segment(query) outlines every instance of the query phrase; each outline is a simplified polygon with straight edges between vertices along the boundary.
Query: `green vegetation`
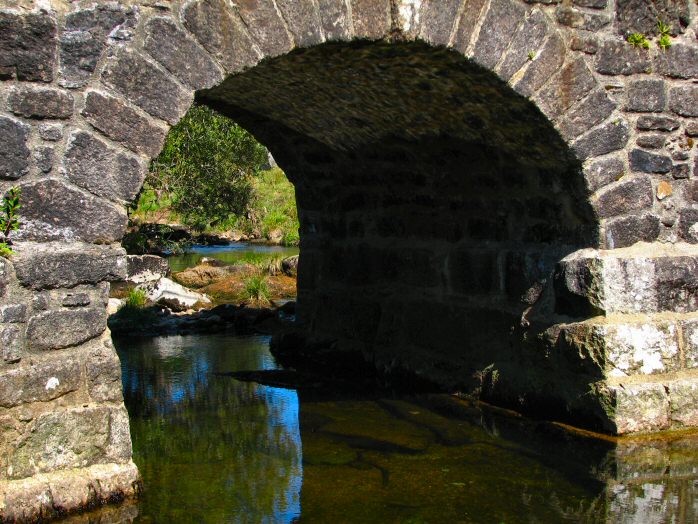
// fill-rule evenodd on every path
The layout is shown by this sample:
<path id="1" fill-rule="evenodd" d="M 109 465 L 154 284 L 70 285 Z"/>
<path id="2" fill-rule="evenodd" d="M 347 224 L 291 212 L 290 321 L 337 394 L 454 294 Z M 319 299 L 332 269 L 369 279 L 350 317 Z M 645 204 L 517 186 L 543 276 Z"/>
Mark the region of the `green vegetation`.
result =
<path id="1" fill-rule="evenodd" d="M 20 224 L 18 211 L 21 207 L 20 201 L 21 189 L 17 187 L 13 187 L 2 197 L 2 207 L 0 210 L 0 229 L 3 233 L 4 239 L 0 244 L 0 256 L 7 258 L 14 253 L 10 247 L 12 244 L 10 236 L 12 231 L 18 230 Z"/>
<path id="2" fill-rule="evenodd" d="M 641 33 L 633 33 L 628 36 L 627 40 L 632 46 L 637 47 L 641 47 L 645 49 L 649 49 L 650 44 L 645 35 Z"/>
<path id="3" fill-rule="evenodd" d="M 267 275 L 260 271 L 251 275 L 244 280 L 244 296 L 245 300 L 250 302 L 251 305 L 256 306 L 265 306 L 270 304 L 270 293 L 267 284 Z"/>
<path id="4" fill-rule="evenodd" d="M 672 46 L 671 37 L 671 28 L 661 20 L 657 20 L 657 26 L 660 36 L 658 43 L 659 47 L 665 50 Z"/>
<path id="5" fill-rule="evenodd" d="M 294 187 L 278 167 L 267 170 L 262 169 L 268 160 L 267 150 L 249 134 L 229 119 L 204 106 L 195 106 L 169 133 L 162 153 L 153 163 L 143 189 L 130 212 L 131 219 L 136 223 L 178 222 L 195 231 L 217 234 L 234 231 L 251 238 L 264 238 L 286 245 L 297 245 L 299 241 L 298 226 Z M 133 253 L 147 252 L 147 237 L 131 239 Z M 167 239 L 167 232 L 163 232 L 162 238 Z"/>
<path id="6" fill-rule="evenodd" d="M 170 130 L 161 153 L 153 163 L 147 179 L 148 189 L 153 190 L 159 201 L 164 196 L 169 201 L 171 208 L 186 225 L 201 231 L 219 224 L 233 215 L 244 214 L 251 197 L 252 187 L 251 180 L 267 161 L 267 150 L 255 140 L 253 136 L 229 119 L 204 106 L 195 105 L 180 122 Z M 153 198 L 146 192 L 145 199 L 152 205 Z"/>
<path id="7" fill-rule="evenodd" d="M 536 58 L 537 54 L 535 51 L 529 51 L 527 56 L 529 61 L 533 61 Z"/>
<path id="8" fill-rule="evenodd" d="M 124 306 L 123 307 L 135 309 L 141 309 L 145 307 L 147 303 L 147 298 L 146 294 L 144 290 L 137 288 L 130 289 L 126 297 Z"/>

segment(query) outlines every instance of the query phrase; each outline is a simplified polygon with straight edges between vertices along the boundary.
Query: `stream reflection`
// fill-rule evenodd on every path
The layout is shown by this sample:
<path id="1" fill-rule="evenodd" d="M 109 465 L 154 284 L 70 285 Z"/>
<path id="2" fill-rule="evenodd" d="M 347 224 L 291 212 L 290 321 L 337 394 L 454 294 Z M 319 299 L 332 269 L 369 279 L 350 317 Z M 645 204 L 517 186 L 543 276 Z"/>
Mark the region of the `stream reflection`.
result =
<path id="1" fill-rule="evenodd" d="M 140 501 L 110 507 L 74 521 L 109 524 L 125 522 L 152 523 L 274 523 L 297 522 L 326 523 L 459 523 L 544 523 L 567 522 L 606 523 L 681 523 L 698 521 L 698 434 L 613 442 L 567 432 L 559 427 L 484 410 L 446 395 L 422 395 L 405 398 L 304 389 L 297 391 L 238 381 L 219 372 L 277 369 L 265 337 L 238 337 L 226 334 L 115 341 L 122 363 L 125 400 L 130 415 L 135 461 L 143 476 L 145 490 Z"/>

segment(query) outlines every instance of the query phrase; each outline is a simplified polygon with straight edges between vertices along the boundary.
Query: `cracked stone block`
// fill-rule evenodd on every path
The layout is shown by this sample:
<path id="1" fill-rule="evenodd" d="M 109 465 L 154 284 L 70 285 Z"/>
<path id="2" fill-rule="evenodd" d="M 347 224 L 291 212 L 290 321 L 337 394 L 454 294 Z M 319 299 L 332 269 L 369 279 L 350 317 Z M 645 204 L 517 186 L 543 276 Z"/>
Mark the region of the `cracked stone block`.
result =
<path id="1" fill-rule="evenodd" d="M 4 117 L 0 116 L 0 180 L 16 180 L 29 173 L 29 164 L 30 152 L 27 146 L 27 141 L 29 137 L 30 127 L 23 123 L 12 118 Z"/>

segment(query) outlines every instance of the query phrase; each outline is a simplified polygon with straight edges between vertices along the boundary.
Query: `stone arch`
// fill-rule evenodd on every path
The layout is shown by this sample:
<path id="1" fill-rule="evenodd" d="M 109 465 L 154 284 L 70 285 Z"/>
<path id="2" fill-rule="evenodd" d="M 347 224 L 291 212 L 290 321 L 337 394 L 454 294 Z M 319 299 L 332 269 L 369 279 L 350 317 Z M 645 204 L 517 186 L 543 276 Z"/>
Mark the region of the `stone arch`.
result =
<path id="1" fill-rule="evenodd" d="M 361 244 L 322 261 L 327 235 L 318 234 L 313 191 L 299 191 L 305 239 L 300 293 L 308 325 L 330 325 L 334 331 L 310 333 L 389 368 L 403 365 L 450 386 L 462 384 L 454 378 L 452 354 L 438 350 L 459 344 L 458 324 L 477 317 L 472 334 L 492 318 L 502 336 L 496 345 L 507 355 L 491 367 L 485 358 L 461 366 L 469 377 L 477 370 L 485 396 L 524 410 L 545 408 L 572 421 L 620 433 L 696 425 L 698 414 L 684 402 L 696 381 L 693 336 L 698 297 L 694 283 L 695 250 L 687 245 L 634 245 L 637 241 L 696 241 L 691 169 L 695 155 L 678 134 L 696 135 L 696 45 L 688 39 L 695 26 L 689 14 L 677 28 L 677 42 L 666 55 L 632 48 L 618 35 L 632 30 L 627 7 L 597 2 L 582 7 L 503 0 L 242 0 L 196 0 L 166 3 L 136 2 L 75 6 L 56 0 L 49 9 L 0 10 L 0 79 L 1 190 L 18 183 L 23 189 L 25 225 L 18 235 L 17 255 L 9 262 L 0 259 L 0 336 L 3 360 L 0 366 L 0 406 L 4 411 L 1 516 L 18 520 L 134 493 L 137 471 L 133 465 L 115 355 L 105 328 L 104 304 L 107 282 L 124 275 L 123 251 L 116 246 L 126 226 L 124 204 L 138 193 L 150 159 L 158 153 L 168 129 L 188 110 L 195 96 L 240 120 L 272 146 L 302 188 L 301 170 L 314 165 L 314 176 L 360 156 L 363 165 L 427 163 L 415 146 L 467 151 L 469 161 L 498 153 L 501 176 L 517 155 L 530 162 L 514 163 L 517 170 L 545 159 L 536 148 L 560 158 L 565 168 L 550 173 L 554 184 L 535 188 L 553 195 L 518 211 L 512 204 L 508 232 L 523 235 L 528 220 L 561 226 L 570 218 L 578 228 L 550 232 L 539 242 L 555 245 L 572 238 L 562 249 L 536 252 L 502 248 L 502 238 L 484 235 L 477 249 L 450 250 L 439 262 L 442 272 L 433 277 L 440 300 L 401 301 L 399 295 L 387 296 L 388 311 L 345 297 L 341 303 L 318 292 L 314 278 L 331 281 L 347 274 L 337 261 L 383 257 L 390 264 L 413 265 L 417 273 L 395 274 L 390 267 L 371 268 L 380 276 L 423 286 L 436 262 L 421 250 L 376 250 Z M 244 90 L 286 67 L 316 67 L 320 58 L 340 63 L 361 57 L 371 64 L 412 55 L 428 65 L 442 94 L 438 68 L 478 78 L 482 109 L 487 94 L 518 108 L 513 122 L 536 124 L 534 137 L 506 127 L 496 141 L 484 134 L 464 136 L 465 129 L 497 130 L 494 120 L 448 128 L 448 123 L 418 122 L 427 132 L 410 137 L 398 111 L 382 121 L 386 132 L 379 136 L 363 118 L 352 122 L 352 135 L 333 135 L 337 142 L 324 142 L 316 132 L 332 122 L 315 115 L 315 131 L 276 102 L 299 102 L 297 93 L 271 85 L 261 103 Z M 446 335 L 440 349 L 420 344 L 425 311 Z M 521 276 L 502 307 L 486 304 L 491 289 L 477 289 L 494 274 L 492 286 L 507 296 L 506 278 Z M 332 202 L 365 211 L 358 190 Z M 103 424 L 113 429 L 94 441 L 75 437 Z M 326 220 L 321 230 L 336 236 L 349 225 Z M 51 442 L 51 434 L 65 435 L 69 446 L 59 454 Z M 665 137 L 672 157 L 650 152 Z M 405 359 L 396 344 L 421 346 Z M 352 316 L 360 322 L 347 332 L 341 321 Z M 409 109 L 411 90 L 394 107 Z M 564 203 L 561 211 L 545 209 L 555 199 Z M 673 208 L 661 202 L 674 189 Z M 39 407 L 28 421 L 21 410 Z M 40 465 L 30 461 L 30 454 L 45 457 Z M 375 316 L 383 322 L 366 331 Z M 375 137 L 386 147 L 369 147 Z M 671 183 L 656 176 L 672 173 Z M 537 144 L 527 152 L 526 138 Z M 65 469 L 82 468 L 76 477 Z M 430 194 L 418 205 L 428 208 Z M 523 364 L 531 373 L 516 374 Z M 351 149 L 338 145 L 353 140 Z"/>

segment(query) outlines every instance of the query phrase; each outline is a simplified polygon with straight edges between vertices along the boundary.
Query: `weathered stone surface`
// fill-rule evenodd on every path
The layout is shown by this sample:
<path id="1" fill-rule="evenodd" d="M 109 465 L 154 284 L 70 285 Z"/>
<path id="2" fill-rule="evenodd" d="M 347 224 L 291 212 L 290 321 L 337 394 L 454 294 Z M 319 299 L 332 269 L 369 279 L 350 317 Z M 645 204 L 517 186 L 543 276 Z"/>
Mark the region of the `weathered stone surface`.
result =
<path id="1" fill-rule="evenodd" d="M 557 8 L 556 16 L 559 23 L 566 26 L 577 29 L 581 29 L 591 31 L 597 31 L 608 25 L 612 21 L 609 15 L 583 11 L 570 6 L 562 6 Z"/>
<path id="2" fill-rule="evenodd" d="M 27 146 L 27 142 L 30 128 L 26 124 L 14 119 L 0 116 L 0 179 L 16 180 L 28 173 L 30 152 Z"/>
<path id="3" fill-rule="evenodd" d="M 82 112 L 87 121 L 106 136 L 122 144 L 137 153 L 143 153 L 151 157 L 157 156 L 165 140 L 166 130 L 138 112 L 125 104 L 121 100 L 96 91 L 88 91 L 85 98 L 85 107 Z"/>
<path id="4" fill-rule="evenodd" d="M 92 308 L 49 311 L 40 313 L 31 317 L 27 325 L 27 339 L 30 349 L 37 350 L 49 350 L 62 349 L 80 344 L 98 336 L 103 333 L 106 328 L 106 312 L 101 308 Z"/>
<path id="5" fill-rule="evenodd" d="M 567 139 L 573 139 L 587 131 L 610 116 L 618 105 L 602 90 L 597 90 L 570 109 L 560 121 L 557 126 L 563 136 Z"/>
<path id="6" fill-rule="evenodd" d="M 698 116 L 698 85 L 689 85 L 671 88 L 669 92 L 669 107 L 676 114 L 687 117 L 694 117 Z"/>
<path id="7" fill-rule="evenodd" d="M 190 290 L 178 284 L 167 278 L 163 277 L 156 281 L 143 284 L 139 287 L 145 291 L 147 298 L 153 302 L 160 303 L 169 307 L 175 310 L 185 310 L 194 306 L 197 302 L 206 303 L 210 303 L 210 299 L 205 294 Z"/>
<path id="8" fill-rule="evenodd" d="M 17 254 L 12 258 L 17 278 L 22 286 L 35 290 L 59 288 L 71 288 L 80 284 L 96 284 L 103 281 L 122 280 L 126 278 L 126 260 L 125 251 L 119 246 L 103 246 L 79 243 L 69 244 L 56 242 L 36 244 L 26 242 L 16 248 Z"/>
<path id="9" fill-rule="evenodd" d="M 8 263 L 4 259 L 0 259 L 0 298 L 4 297 L 6 293 L 7 288 L 9 284 Z"/>
<path id="10" fill-rule="evenodd" d="M 114 3 L 103 3 L 88 9 L 80 9 L 67 15 L 65 23 L 65 29 L 60 38 L 61 77 L 60 84 L 66 87 L 75 88 L 85 85 L 96 69 L 99 59 L 108 43 L 129 40 L 138 18 L 136 9 Z"/>
<path id="11" fill-rule="evenodd" d="M 465 0 L 460 19 L 457 23 L 457 28 L 453 37 L 453 47 L 465 55 L 474 33 L 483 8 L 486 4 L 485 0 Z"/>
<path id="12" fill-rule="evenodd" d="M 252 38 L 249 34 L 237 12 L 229 10 L 224 0 L 204 0 L 199 2 L 192 2 L 186 5 L 183 12 L 183 20 L 186 28 L 191 31 L 208 52 L 218 60 L 229 73 L 236 72 L 253 65 L 259 60 L 260 54 Z"/>
<path id="13" fill-rule="evenodd" d="M 40 241 L 59 240 L 95 242 L 112 242 L 119 241 L 123 235 L 127 224 L 127 217 L 124 209 L 107 201 L 71 187 L 56 178 L 22 184 L 22 212 L 23 220 L 21 228 L 14 236 L 23 240 L 36 240 Z"/>
<path id="14" fill-rule="evenodd" d="M 29 118 L 38 118 L 61 119 L 69 118 L 73 114 L 74 98 L 71 94 L 59 89 L 44 87 L 39 87 L 28 86 L 11 89 L 8 99 L 8 108 L 14 113 Z"/>
<path id="15" fill-rule="evenodd" d="M 54 142 L 59 141 L 63 137 L 63 133 L 62 126 L 59 124 L 43 123 L 38 126 L 39 135 L 42 139 L 47 141 Z"/>
<path id="16" fill-rule="evenodd" d="M 620 158 L 613 156 L 596 160 L 588 165 L 585 172 L 587 183 L 590 191 L 594 192 L 602 187 L 619 180 L 625 173 L 625 166 Z"/>
<path id="17" fill-rule="evenodd" d="M 8 460 L 13 472 L 10 478 L 23 478 L 37 473 L 77 467 L 85 467 L 101 463 L 126 463 L 130 460 L 131 452 L 130 440 L 127 436 L 129 431 L 128 416 L 124 408 L 108 407 L 87 407 L 64 410 L 40 415 L 31 425 L 31 429 L 24 437 L 17 450 Z"/>
<path id="18" fill-rule="evenodd" d="M 53 80 L 56 48 L 56 22 L 52 17 L 42 13 L 21 15 L 9 12 L 0 12 L 0 78 L 14 77 L 20 80 L 49 82 Z"/>
<path id="19" fill-rule="evenodd" d="M 21 360 L 23 348 L 24 348 L 24 330 L 22 325 L 0 325 L 0 353 L 4 362 L 7 363 L 15 363 Z"/>
<path id="20" fill-rule="evenodd" d="M 609 387 L 612 396 L 614 408 L 614 419 L 617 433 L 621 435 L 629 433 L 656 431 L 670 428 L 670 414 L 669 397 L 662 383 L 648 383 L 646 384 L 625 384 Z"/>
<path id="21" fill-rule="evenodd" d="M 115 59 L 109 63 L 102 76 L 103 82 L 123 95 L 126 99 L 145 110 L 152 115 L 167 121 L 172 124 L 176 123 L 190 107 L 192 100 L 192 93 L 187 91 L 176 83 L 169 75 L 162 71 L 133 51 L 121 50 Z"/>
<path id="22" fill-rule="evenodd" d="M 638 130 L 648 130 L 671 131 L 677 129 L 680 124 L 676 119 L 668 117 L 658 116 L 642 116 L 637 119 L 636 126 Z"/>
<path id="23" fill-rule="evenodd" d="M 129 202 L 134 198 L 140 189 L 146 174 L 147 168 L 138 157 L 115 150 L 91 134 L 83 131 L 76 131 L 70 137 L 65 155 L 64 165 L 67 178 L 77 186 L 87 190 L 96 195 L 120 202 Z"/>
<path id="24" fill-rule="evenodd" d="M 245 0 L 235 3 L 239 13 L 245 23 L 245 26 L 265 56 L 277 56 L 290 50 L 293 46 L 291 36 L 286 29 L 284 22 L 271 0 Z"/>
<path id="25" fill-rule="evenodd" d="M 670 405 L 671 419 L 673 423 L 677 423 L 681 426 L 688 427 L 695 427 L 698 423 L 698 383 L 693 380 L 678 380 L 672 381 L 668 384 L 668 393 L 670 401 Z"/>
<path id="26" fill-rule="evenodd" d="M 147 35 L 144 47 L 149 54 L 184 83 L 195 89 L 199 89 L 212 87 L 223 79 L 223 73 L 210 56 L 183 32 L 179 30 L 172 20 L 167 18 L 156 17 L 150 20 L 145 27 Z"/>
<path id="27" fill-rule="evenodd" d="M 20 323 L 26 321 L 27 306 L 24 304 L 8 304 L 0 306 L 0 322 L 7 323 Z"/>
<path id="28" fill-rule="evenodd" d="M 38 146 L 34 148 L 33 155 L 34 161 L 39 170 L 43 173 L 49 173 L 53 169 L 54 161 L 54 148 L 49 146 Z"/>
<path id="29" fill-rule="evenodd" d="M 391 21 L 390 4 L 389 0 L 352 0 L 351 4 L 352 10 L 352 18 L 354 29 L 354 36 L 357 38 L 380 39 L 389 33 L 391 26 Z"/>
<path id="30" fill-rule="evenodd" d="M 590 8 L 597 9 L 605 9 L 608 3 L 608 0 L 573 0 L 573 4 L 577 6 Z"/>
<path id="31" fill-rule="evenodd" d="M 521 79 L 514 84 L 514 89 L 524 96 L 530 96 L 546 82 L 562 66 L 565 56 L 565 45 L 559 35 L 552 33 L 540 51 L 528 66 Z"/>
<path id="32" fill-rule="evenodd" d="M 668 77 L 689 79 L 698 77 L 698 46 L 694 45 L 687 45 L 680 43 L 673 43 L 669 48 L 657 54 L 655 58 L 655 65 L 657 72 Z"/>
<path id="33" fill-rule="evenodd" d="M 508 80 L 530 60 L 529 53 L 534 53 L 537 55 L 542 44 L 548 29 L 546 18 L 542 11 L 535 9 L 525 17 L 519 28 L 515 32 L 506 55 L 497 71 L 501 78 Z"/>
<path id="34" fill-rule="evenodd" d="M 475 45 L 475 51 L 472 58 L 478 63 L 484 67 L 491 69 L 497 64 L 509 44 L 525 13 L 524 6 L 513 0 L 491 0 L 477 41 Z"/>
<path id="35" fill-rule="evenodd" d="M 324 34 L 327 41 L 338 41 L 351 39 L 351 23 L 347 5 L 343 0 L 318 0 L 318 7 Z"/>
<path id="36" fill-rule="evenodd" d="M 688 164 L 674 164 L 671 169 L 671 174 L 674 179 L 685 179 L 689 178 L 690 174 L 690 168 Z"/>
<path id="37" fill-rule="evenodd" d="M 598 192 L 593 200 L 595 208 L 600 218 L 606 218 L 623 214 L 633 211 L 643 209 L 650 208 L 653 201 L 653 191 L 651 181 L 648 177 L 635 177 L 621 180 L 605 187 Z"/>
<path id="38" fill-rule="evenodd" d="M 541 109 L 551 120 L 555 120 L 565 112 L 576 102 L 588 94 L 596 85 L 596 81 L 583 59 L 578 59 L 566 64 L 536 96 L 538 102 Z"/>
<path id="39" fill-rule="evenodd" d="M 687 208 L 679 210 L 678 230 L 680 239 L 693 244 L 698 243 L 698 209 Z"/>
<path id="40" fill-rule="evenodd" d="M 627 142 L 629 137 L 629 131 L 627 122 L 619 119 L 605 124 L 590 131 L 575 141 L 572 146 L 580 159 L 584 160 L 591 157 L 603 155 L 623 148 Z"/>
<path id="41" fill-rule="evenodd" d="M 646 50 L 632 46 L 626 42 L 614 40 L 606 40 L 601 43 L 597 55 L 596 70 L 600 73 L 610 75 L 628 75 L 640 73 L 648 73 L 651 69 L 651 60 L 649 52 Z"/>
<path id="42" fill-rule="evenodd" d="M 320 14 L 316 6 L 315 2 L 291 0 L 276 0 L 276 3 L 289 30 L 293 36 L 295 43 L 298 47 L 307 47 L 321 43 L 323 40 L 321 32 Z"/>
<path id="43" fill-rule="evenodd" d="M 607 249 L 616 249 L 631 246 L 638 242 L 653 242 L 658 238 L 660 229 L 660 218 L 650 213 L 638 215 L 632 215 L 625 217 L 618 218 L 607 221 L 604 226 L 604 244 Z"/>
<path id="44" fill-rule="evenodd" d="M 420 15 L 421 21 L 419 36 L 426 41 L 434 45 L 448 45 L 452 33 L 455 25 L 458 19 L 458 14 L 462 1 L 460 0 L 452 0 L 440 1 L 428 0 L 425 4 Z"/>
<path id="45" fill-rule="evenodd" d="M 127 276 L 126 280 L 131 283 L 139 284 L 156 281 L 163 277 L 168 277 L 170 273 L 170 266 L 166 259 L 158 256 L 150 255 L 129 255 L 127 258 Z"/>
<path id="46" fill-rule="evenodd" d="M 690 121 L 686 123 L 685 127 L 685 131 L 687 135 L 691 137 L 695 137 L 698 136 L 698 121 Z"/>
<path id="47" fill-rule="evenodd" d="M 86 366 L 86 372 L 89 396 L 96 402 L 121 402 L 123 399 L 121 388 L 121 371 L 120 362 L 113 346 L 109 339 L 105 339 L 104 342 L 97 345 L 90 351 Z"/>
<path id="48" fill-rule="evenodd" d="M 598 50 L 598 38 L 593 35 L 581 34 L 573 37 L 570 43 L 571 50 L 580 51 L 586 54 L 595 54 Z"/>
<path id="49" fill-rule="evenodd" d="M 648 134 L 646 135 L 640 135 L 636 140 L 636 144 L 641 147 L 649 149 L 660 149 L 664 147 L 666 140 L 666 136 L 659 134 Z"/>
<path id="50" fill-rule="evenodd" d="M 79 389 L 81 381 L 80 364 L 74 359 L 64 359 L 53 358 L 45 360 L 37 361 L 25 366 L 15 367 L 6 371 L 0 371 L 0 407 L 9 408 L 22 404 L 34 402 L 47 402 Z"/>
<path id="51" fill-rule="evenodd" d="M 685 367 L 689 369 L 698 368 L 698 319 L 691 319 L 681 322 L 681 328 L 683 332 L 683 344 L 685 363 Z"/>
<path id="52" fill-rule="evenodd" d="M 658 35 L 657 22 L 658 18 L 672 28 L 672 35 L 682 32 L 689 22 L 689 12 L 687 0 L 660 0 L 654 1 L 650 4 L 641 0 L 619 0 L 616 5 L 616 15 L 618 28 L 624 37 L 636 32 L 648 35 Z"/>
<path id="53" fill-rule="evenodd" d="M 641 112 L 659 112 L 663 111 L 666 104 L 666 98 L 664 84 L 663 80 L 657 80 L 651 79 L 649 80 L 642 80 L 630 81 L 627 85 L 627 99 L 626 108 L 628 111 Z"/>
<path id="54" fill-rule="evenodd" d="M 660 155 L 637 149 L 633 149 L 629 155 L 631 170 L 646 173 L 666 173 L 670 171 L 672 167 L 672 161 L 670 157 L 664 155 Z"/>

